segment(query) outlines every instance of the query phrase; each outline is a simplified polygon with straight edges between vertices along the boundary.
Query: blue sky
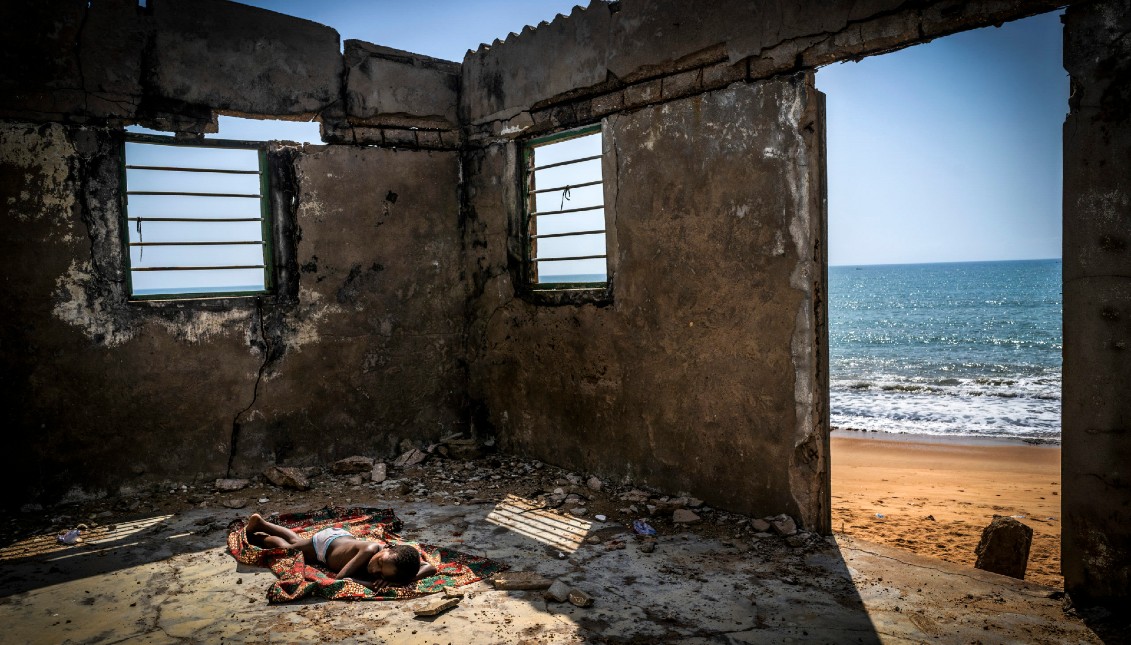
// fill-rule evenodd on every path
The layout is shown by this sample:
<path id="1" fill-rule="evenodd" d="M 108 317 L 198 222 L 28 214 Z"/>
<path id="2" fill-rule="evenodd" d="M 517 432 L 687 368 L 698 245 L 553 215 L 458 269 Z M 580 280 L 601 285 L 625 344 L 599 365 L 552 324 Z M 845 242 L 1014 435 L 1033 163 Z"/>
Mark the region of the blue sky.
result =
<path id="1" fill-rule="evenodd" d="M 821 68 L 816 84 L 827 95 L 830 264 L 877 264 L 1061 257 L 1061 129 L 1067 108 L 1068 78 L 1061 64 L 1061 27 L 1058 14 L 1047 14 L 1001 26 L 962 33 L 886 55 Z M 449 60 L 461 60 L 467 50 L 572 9 L 574 3 L 555 0 L 432 0 L 426 4 L 370 0 L 258 0 L 244 2 L 333 26 L 344 39 L 354 38 Z M 252 123 L 253 132 L 233 119 L 221 119 L 221 134 L 224 138 L 283 138 L 317 141 L 316 124 Z"/>

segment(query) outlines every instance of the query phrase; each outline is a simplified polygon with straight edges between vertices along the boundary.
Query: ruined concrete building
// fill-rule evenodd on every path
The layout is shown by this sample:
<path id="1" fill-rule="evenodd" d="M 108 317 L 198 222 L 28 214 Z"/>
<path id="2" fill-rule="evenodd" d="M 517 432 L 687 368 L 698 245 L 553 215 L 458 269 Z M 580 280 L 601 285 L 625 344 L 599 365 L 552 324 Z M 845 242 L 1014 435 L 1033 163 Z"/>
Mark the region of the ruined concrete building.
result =
<path id="1" fill-rule="evenodd" d="M 404 439 L 419 445 L 453 433 L 496 438 L 503 449 L 567 467 L 695 495 L 721 508 L 759 515 L 790 513 L 809 529 L 830 532 L 823 103 L 813 81 L 816 68 L 1065 6 L 1065 62 L 1073 90 L 1064 135 L 1063 574 L 1077 601 L 1126 602 L 1131 592 L 1131 359 L 1131 204 L 1131 10 L 1126 1 L 982 0 L 758 1 L 602 0 L 468 53 L 461 65 L 349 39 L 318 24 L 221 0 L 55 0 L 0 4 L 4 46 L 0 70 L 0 186 L 6 263 L 0 359 L 5 427 L 4 497 L 7 506 L 137 490 L 153 482 L 257 473 L 269 464 L 310 465 L 355 454 L 390 455 Z M 260 283 L 242 296 L 155 297 L 140 288 L 145 220 L 125 212 L 128 124 L 177 133 L 175 142 L 191 145 L 216 128 L 218 114 L 319 121 L 325 146 L 266 144 L 252 174 L 268 191 L 256 199 L 262 256 Z M 541 282 L 535 248 L 556 234 L 532 231 L 530 162 L 535 146 L 580 129 L 598 134 L 602 217 L 587 234 L 603 236 L 605 274 L 570 285 Z"/>

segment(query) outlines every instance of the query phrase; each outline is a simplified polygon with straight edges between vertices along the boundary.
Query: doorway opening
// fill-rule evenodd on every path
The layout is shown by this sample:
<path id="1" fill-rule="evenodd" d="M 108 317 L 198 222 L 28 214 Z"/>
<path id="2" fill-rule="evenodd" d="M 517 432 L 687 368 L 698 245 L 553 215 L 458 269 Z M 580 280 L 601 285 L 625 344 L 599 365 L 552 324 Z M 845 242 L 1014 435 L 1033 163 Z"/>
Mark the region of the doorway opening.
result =
<path id="1" fill-rule="evenodd" d="M 890 54 L 823 68 L 816 79 L 827 99 L 830 399 L 833 530 L 957 563 L 973 565 L 982 530 L 997 515 L 1014 517 L 1034 530 L 1026 580 L 1059 587 L 1064 583 L 1060 573 L 1061 191 L 1061 128 L 1067 111 L 1068 79 L 1061 63 L 1060 13 L 1050 13 L 992 28 L 966 32 Z"/>

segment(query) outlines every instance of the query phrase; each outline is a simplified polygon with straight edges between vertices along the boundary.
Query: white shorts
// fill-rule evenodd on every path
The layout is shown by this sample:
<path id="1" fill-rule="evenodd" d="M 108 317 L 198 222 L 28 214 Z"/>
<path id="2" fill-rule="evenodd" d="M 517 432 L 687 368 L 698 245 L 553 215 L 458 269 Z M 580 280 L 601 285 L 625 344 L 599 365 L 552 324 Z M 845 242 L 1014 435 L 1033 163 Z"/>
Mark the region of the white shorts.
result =
<path id="1" fill-rule="evenodd" d="M 350 532 L 341 528 L 327 528 L 319 531 L 312 536 L 312 542 L 316 557 L 319 562 L 326 564 L 326 557 L 330 544 L 336 539 L 340 537 L 353 537 Z"/>

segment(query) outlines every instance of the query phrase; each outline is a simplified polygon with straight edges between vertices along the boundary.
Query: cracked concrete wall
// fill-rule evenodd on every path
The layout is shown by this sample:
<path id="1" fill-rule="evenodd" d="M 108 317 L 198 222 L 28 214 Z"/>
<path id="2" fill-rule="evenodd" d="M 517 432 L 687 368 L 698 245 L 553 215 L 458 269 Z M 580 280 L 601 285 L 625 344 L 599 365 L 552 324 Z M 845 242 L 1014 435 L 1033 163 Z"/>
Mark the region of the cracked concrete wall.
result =
<path id="1" fill-rule="evenodd" d="M 514 142 L 498 142 L 467 154 L 468 232 L 473 274 L 480 279 L 473 311 L 471 338 L 471 396 L 482 399 L 505 448 L 558 464 L 695 495 L 721 507 L 754 514 L 791 513 L 810 529 L 828 532 L 827 441 L 823 380 L 824 322 L 817 307 L 824 285 L 820 96 L 812 86 L 812 74 L 794 78 L 744 84 L 604 119 L 605 200 L 618 242 L 612 302 L 563 306 L 536 304 L 516 295 L 518 203 Z M 804 483 L 790 476 L 805 468 Z"/>
<path id="2" fill-rule="evenodd" d="M 1066 588 L 1075 600 L 1086 603 L 1101 602 L 1125 609 L 1131 592 L 1131 401 L 1126 394 L 1131 390 L 1131 187 L 1127 178 L 1131 177 L 1131 10 L 1124 1 L 1070 7 L 1065 16 L 1065 66 L 1071 77 L 1070 113 L 1064 126 L 1064 254 L 1063 504 L 1062 565 Z"/>
<path id="3" fill-rule="evenodd" d="M 463 312 L 466 305 L 458 215 L 459 158 L 456 153 L 331 146 L 277 149 L 268 154 L 274 175 L 293 175 L 292 186 L 276 184 L 277 263 L 281 272 L 279 293 L 257 298 L 156 302 L 128 302 L 120 247 L 120 131 L 82 126 L 1 122 L 0 127 L 0 202 L 3 206 L 0 248 L 11 262 L 0 292 L 9 313 L 0 324 L 0 395 L 9 415 L 4 473 L 8 504 L 113 493 L 164 480 L 188 481 L 257 473 L 270 463 L 313 465 L 355 454 L 389 457 L 401 441 L 426 442 L 464 427 L 466 375 L 463 359 Z M 298 213 L 290 213 L 290 194 L 296 197 Z"/>
<path id="4" fill-rule="evenodd" d="M 462 277 L 462 250 L 458 224 L 458 153 L 384 149 L 371 147 L 311 146 L 297 159 L 298 305 L 278 315 L 279 333 L 271 341 L 282 358 L 267 363 L 255 402 L 241 415 L 234 469 L 251 473 L 265 463 L 317 465 L 354 454 L 381 456 L 392 454 L 401 440 L 432 441 L 464 427 L 466 392 L 462 322 L 467 296 Z"/>

